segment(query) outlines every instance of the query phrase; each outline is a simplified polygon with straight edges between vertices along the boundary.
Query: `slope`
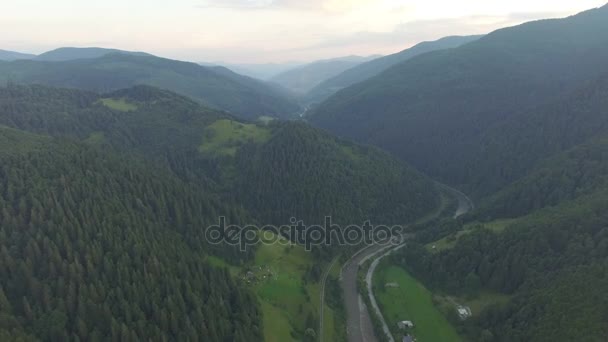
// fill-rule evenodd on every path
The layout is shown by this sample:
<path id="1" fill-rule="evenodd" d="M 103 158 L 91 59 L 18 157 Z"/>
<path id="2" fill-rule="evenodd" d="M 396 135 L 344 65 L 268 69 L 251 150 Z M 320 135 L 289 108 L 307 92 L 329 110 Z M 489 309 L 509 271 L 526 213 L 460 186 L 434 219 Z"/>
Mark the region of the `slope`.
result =
<path id="1" fill-rule="evenodd" d="M 475 155 L 466 166 L 470 176 L 476 180 L 470 185 L 474 193 L 480 195 L 492 194 L 512 182 L 528 174 L 541 160 L 567 150 L 579 144 L 606 133 L 608 129 L 608 73 L 592 81 L 587 82 L 573 92 L 563 96 L 559 100 L 517 113 L 510 118 L 486 130 L 483 134 L 478 145 L 470 147 L 470 152 Z"/>
<path id="2" fill-rule="evenodd" d="M 223 113 L 207 109 L 192 101 L 172 93 L 145 86 L 139 86 L 101 96 L 96 94 L 75 90 L 49 88 L 41 86 L 12 86 L 0 89 L 0 124 L 39 133 L 84 140 L 92 144 L 143 155 L 169 169 L 181 178 L 201 184 L 220 194 L 231 203 L 240 203 L 260 222 L 272 224 L 287 224 L 292 216 L 310 223 L 322 223 L 325 215 L 333 215 L 335 223 L 360 224 L 366 219 L 374 220 L 376 224 L 402 224 L 433 209 L 437 200 L 434 188 L 429 180 L 403 163 L 374 148 L 364 147 L 334 138 L 301 122 L 274 122 L 267 124 L 244 123 Z"/>
<path id="3" fill-rule="evenodd" d="M 437 292 L 473 299 L 481 297 L 485 293 L 496 293 L 508 296 L 505 304 L 488 305 L 473 313 L 473 318 L 465 323 L 458 323 L 464 333 L 474 340 L 490 340 L 503 341 L 522 340 L 547 341 L 579 338 L 589 341 L 601 341 L 607 332 L 603 315 L 608 309 L 608 298 L 601 289 L 606 284 L 607 259 L 606 246 L 608 242 L 606 207 L 608 200 L 608 183 L 606 178 L 608 141 L 605 137 L 557 156 L 523 180 L 514 184 L 468 218 L 468 233 L 454 235 L 452 244 L 436 252 L 412 243 L 394 262 L 407 266 L 409 270 Z M 494 220 L 501 217 L 512 217 L 524 214 L 498 230 L 492 228 L 494 222 L 476 223 L 472 220 L 479 218 Z M 576 312 L 576 317 L 564 324 L 567 312 Z"/>
<path id="4" fill-rule="evenodd" d="M 456 36 L 451 37 L 447 37 L 434 41 L 420 43 L 412 47 L 398 53 L 378 58 L 353 67 L 341 73 L 322 82 L 310 90 L 305 97 L 308 103 L 319 103 L 326 99 L 340 90 L 373 77 L 395 65 L 422 54 L 433 51 L 458 47 L 478 39 L 482 36 L 466 36 L 462 37 Z"/>
<path id="5" fill-rule="evenodd" d="M 481 138 L 488 129 L 503 122 L 518 113 L 557 99 L 608 70 L 608 36 L 601 34 L 608 29 L 608 5 L 564 19 L 538 21 L 494 32 L 478 40 L 455 49 L 432 52 L 400 64 L 369 80 L 345 89 L 321 104 L 309 119 L 316 125 L 327 129 L 336 134 L 383 147 L 427 173 L 453 184 L 474 184 L 477 175 L 468 168 L 475 156 L 471 151 L 480 145 Z"/>
<path id="6" fill-rule="evenodd" d="M 323 60 L 310 63 L 284 72 L 273 77 L 268 81 L 276 83 L 292 91 L 297 94 L 303 95 L 322 82 L 362 63 L 364 63 L 376 57 L 367 57 L 351 56 L 349 57 L 337 58 L 329 60 Z"/>
<path id="7" fill-rule="evenodd" d="M 142 56 L 152 56 L 148 53 L 126 51 L 114 49 L 100 48 L 95 47 L 85 48 L 63 47 L 43 53 L 35 57 L 34 59 L 40 61 L 51 61 L 49 62 L 67 61 L 79 59 L 89 59 L 102 57 L 109 54 L 122 54 Z"/>
<path id="8" fill-rule="evenodd" d="M 100 92 L 105 92 L 142 84 L 151 85 L 170 90 L 192 98 L 211 107 L 228 111 L 243 118 L 254 119 L 260 116 L 287 117 L 298 111 L 298 105 L 274 88 L 263 83 L 237 74 L 226 75 L 212 68 L 204 67 L 191 63 L 177 61 L 150 56 L 119 54 L 107 54 L 98 58 L 79 59 L 61 62 L 19 61 L 8 63 L 0 63 L 0 82 L 10 81 L 19 83 L 47 85 L 76 88 Z"/>
<path id="9" fill-rule="evenodd" d="M 32 59 L 37 56 L 35 56 L 35 55 L 22 53 L 11 51 L 4 50 L 0 50 L 0 61 L 11 61 L 23 59 Z"/>
<path id="10" fill-rule="evenodd" d="M 213 222 L 216 214 L 225 213 L 237 221 L 247 217 L 230 214 L 240 211 L 228 207 L 196 184 L 189 184 L 133 156 L 108 153 L 90 146 L 36 135 L 2 127 L 0 131 L 0 189 L 0 314 L 3 323 L 0 327 L 0 339 L 8 341 L 27 340 L 53 341 L 102 340 L 172 340 L 241 341 L 262 340 L 260 310 L 252 293 L 234 281 L 226 271 L 213 268 L 205 260 L 212 250 L 203 239 L 204 228 Z M 229 258 L 231 249 L 224 246 L 215 250 L 216 255 Z M 226 300 L 232 304 L 229 310 L 225 305 Z"/>
<path id="11" fill-rule="evenodd" d="M 604 316 L 608 309 L 608 297 L 601 289 L 606 285 L 608 237 L 606 207 L 608 200 L 608 130 L 600 124 L 604 117 L 605 106 L 593 106 L 601 96 L 587 93 L 589 102 L 580 101 L 571 106 L 562 107 L 555 121 L 545 123 L 548 133 L 553 127 L 567 126 L 568 118 L 587 121 L 596 131 L 582 143 L 537 163 L 521 178 L 481 203 L 475 211 L 460 222 L 455 222 L 450 235 L 425 246 L 413 244 L 393 261 L 404 266 L 437 292 L 460 297 L 464 300 L 483 301 L 484 296 L 503 298 L 500 302 L 486 304 L 476 311 L 470 321 L 458 323 L 463 333 L 473 340 L 511 341 L 516 340 L 550 341 L 577 338 L 590 341 L 601 341 L 607 333 Z M 546 140 L 553 132 L 533 138 L 538 142 L 528 145 L 534 151 L 537 147 L 549 146 L 561 140 Z M 569 319 L 566 312 L 576 312 L 576 317 Z M 565 135 L 563 140 L 566 145 L 572 136 Z"/>

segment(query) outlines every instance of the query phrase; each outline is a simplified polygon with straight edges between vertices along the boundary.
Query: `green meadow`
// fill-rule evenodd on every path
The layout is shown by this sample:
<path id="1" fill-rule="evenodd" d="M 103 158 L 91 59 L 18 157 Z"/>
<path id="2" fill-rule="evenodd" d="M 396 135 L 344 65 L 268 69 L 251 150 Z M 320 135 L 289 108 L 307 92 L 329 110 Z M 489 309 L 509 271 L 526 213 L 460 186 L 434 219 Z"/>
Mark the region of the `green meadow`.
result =
<path id="1" fill-rule="evenodd" d="M 246 143 L 265 143 L 271 136 L 271 129 L 254 124 L 248 124 L 226 119 L 222 119 L 215 122 L 206 128 L 204 134 L 203 142 L 198 150 L 204 153 L 208 153 L 218 155 L 234 156 L 239 148 Z"/>
<path id="2" fill-rule="evenodd" d="M 121 99 L 109 98 L 106 98 L 99 100 L 103 105 L 111 109 L 119 111 L 124 112 L 134 111 L 138 109 L 137 105 L 126 101 L 126 99 L 120 98 Z"/>
<path id="3" fill-rule="evenodd" d="M 462 341 L 455 329 L 433 302 L 432 293 L 400 267 L 381 264 L 377 270 L 374 279 L 374 292 L 389 327 L 394 333 L 400 333 L 396 337 L 401 338 L 402 334 L 397 327 L 397 322 L 407 320 L 412 321 L 415 326 L 410 332 L 420 342 L 433 342 L 437 341 L 448 342 Z M 384 287 L 388 283 L 396 283 L 399 287 Z"/>
<path id="4" fill-rule="evenodd" d="M 449 235 L 441 239 L 426 245 L 427 250 L 434 252 L 439 252 L 454 247 L 460 237 L 473 232 L 479 229 L 487 229 L 497 233 L 501 232 L 509 226 L 517 221 L 517 219 L 501 219 L 493 221 L 484 223 L 470 223 L 465 225 L 463 229 L 459 231 Z"/>

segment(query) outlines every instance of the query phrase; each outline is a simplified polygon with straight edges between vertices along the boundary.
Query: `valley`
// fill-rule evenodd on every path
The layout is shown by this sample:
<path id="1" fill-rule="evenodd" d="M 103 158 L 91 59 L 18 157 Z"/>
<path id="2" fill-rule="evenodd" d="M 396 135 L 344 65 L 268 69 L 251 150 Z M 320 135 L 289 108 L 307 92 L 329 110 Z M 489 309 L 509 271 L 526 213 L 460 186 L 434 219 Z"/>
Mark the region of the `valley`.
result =
<path id="1" fill-rule="evenodd" d="M 115 17 L 119 3 L 66 5 L 59 0 L 50 8 L 15 2 L 0 14 L 12 18 L 0 52 L 0 341 L 23 342 L 137 341 L 240 342 L 504 342 L 607 341 L 608 330 L 608 88 L 608 5 L 592 2 L 566 4 L 486 3 L 482 6 L 366 1 L 356 2 L 210 1 L 195 5 L 146 3 L 119 12 L 138 14 Z M 22 26 L 31 10 L 45 24 L 45 41 Z M 85 21 L 85 9 L 108 13 Z M 88 42 L 107 42 L 107 47 L 90 46 Z M 113 17 L 114 29 L 101 29 Z"/>

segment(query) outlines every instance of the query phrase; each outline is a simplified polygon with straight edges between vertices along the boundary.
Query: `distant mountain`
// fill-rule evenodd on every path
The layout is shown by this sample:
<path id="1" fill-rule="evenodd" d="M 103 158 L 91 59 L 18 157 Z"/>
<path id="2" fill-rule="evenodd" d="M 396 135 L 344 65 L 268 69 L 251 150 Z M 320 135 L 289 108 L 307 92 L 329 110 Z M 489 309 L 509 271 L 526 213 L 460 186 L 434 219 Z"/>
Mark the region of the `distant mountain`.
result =
<path id="1" fill-rule="evenodd" d="M 146 55 L 138 55 L 119 53 L 110 53 L 97 58 L 84 58 L 61 62 L 35 61 L 0 62 L 0 82 L 11 80 L 18 83 L 47 85 L 76 88 L 101 92 L 106 92 L 141 84 L 145 84 L 171 90 L 190 97 L 208 106 L 228 111 L 243 118 L 254 119 L 263 116 L 286 118 L 298 111 L 300 107 L 280 89 L 253 79 L 233 73 L 226 69 L 205 67 L 192 63 L 178 61 Z M 93 52 L 99 53 L 100 49 Z"/>
<path id="2" fill-rule="evenodd" d="M 11 61 L 25 59 L 32 59 L 36 57 L 36 55 L 16 52 L 3 50 L 0 50 L 0 61 Z"/>
<path id="3" fill-rule="evenodd" d="M 493 128 L 537 107 L 563 98 L 587 82 L 608 71 L 608 24 L 608 5 L 564 19 L 543 20 L 497 31 L 459 48 L 430 52 L 394 66 L 377 76 L 343 90 L 331 97 L 319 106 L 310 117 L 311 122 L 338 135 L 383 147 L 431 175 L 453 184 L 461 184 L 480 195 L 496 190 L 496 185 L 509 179 L 505 169 L 517 166 L 504 165 L 491 172 L 483 172 L 492 160 L 486 159 L 485 164 L 476 164 L 485 137 Z M 507 152 L 511 145 L 505 145 L 502 150 Z M 484 185 L 478 184 L 483 177 Z M 492 158 L 501 158 L 500 153 Z"/>
<path id="4" fill-rule="evenodd" d="M 382 57 L 360 64 L 322 82 L 310 90 L 306 96 L 306 101 L 312 103 L 317 103 L 321 102 L 338 91 L 354 84 L 361 82 L 377 75 L 389 68 L 399 63 L 424 53 L 439 50 L 458 47 L 478 39 L 482 36 L 466 36 L 462 37 L 456 36 L 442 38 L 436 41 L 426 42 L 421 43 L 398 53 Z"/>
<path id="5" fill-rule="evenodd" d="M 281 85 L 297 94 L 305 94 L 310 90 L 322 82 L 351 68 L 365 62 L 378 57 L 378 56 L 365 57 L 353 56 L 318 61 L 286 71 L 271 78 L 270 81 Z"/>
<path id="6" fill-rule="evenodd" d="M 44 61 L 67 61 L 79 59 L 85 59 L 98 58 L 110 54 L 124 54 L 140 56 L 150 56 L 152 55 L 142 52 L 133 52 L 114 49 L 99 48 L 95 47 L 87 48 L 83 48 L 63 47 L 39 55 L 35 57 L 35 60 Z"/>
<path id="7" fill-rule="evenodd" d="M 268 80 L 281 73 L 301 66 L 303 63 L 292 62 L 284 63 L 249 64 L 234 64 L 217 62 L 219 63 L 201 63 L 201 65 L 208 66 L 223 66 L 239 74 L 263 80 Z"/>

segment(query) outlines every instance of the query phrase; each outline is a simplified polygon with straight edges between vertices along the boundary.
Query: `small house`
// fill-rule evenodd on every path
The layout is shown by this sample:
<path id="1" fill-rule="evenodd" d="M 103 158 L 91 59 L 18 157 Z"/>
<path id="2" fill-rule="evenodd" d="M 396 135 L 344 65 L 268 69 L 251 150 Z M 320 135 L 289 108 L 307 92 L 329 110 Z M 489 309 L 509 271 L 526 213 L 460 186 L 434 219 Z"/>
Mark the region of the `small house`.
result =
<path id="1" fill-rule="evenodd" d="M 464 320 L 472 316 L 472 313 L 470 308 L 466 306 L 458 306 L 457 309 L 458 314 L 460 318 L 460 319 Z"/>
<path id="2" fill-rule="evenodd" d="M 414 325 L 412 321 L 400 321 L 402 322 L 398 322 L 398 328 L 403 330 L 405 329 L 409 329 L 414 327 Z"/>

